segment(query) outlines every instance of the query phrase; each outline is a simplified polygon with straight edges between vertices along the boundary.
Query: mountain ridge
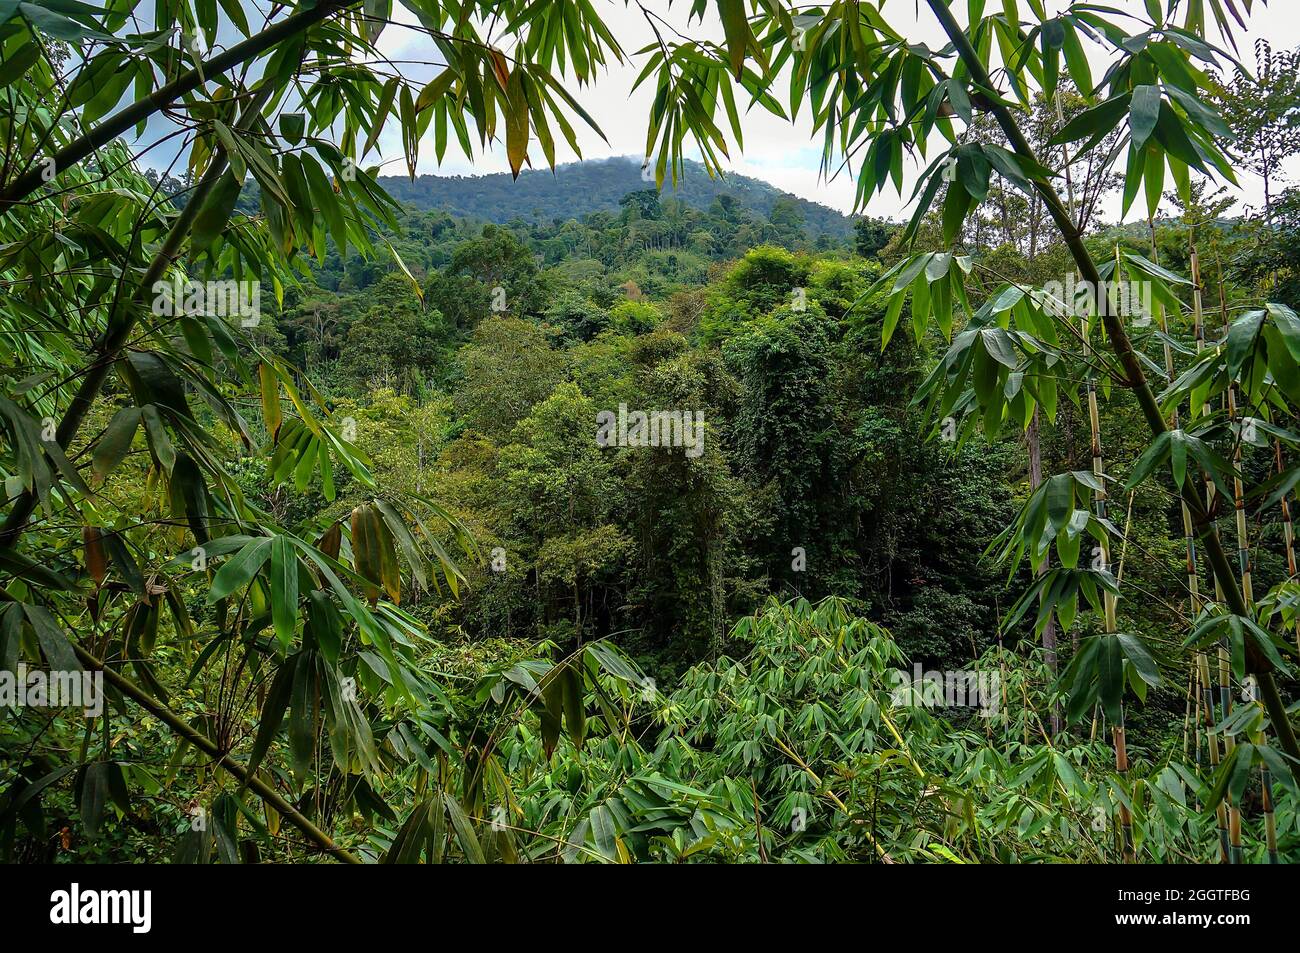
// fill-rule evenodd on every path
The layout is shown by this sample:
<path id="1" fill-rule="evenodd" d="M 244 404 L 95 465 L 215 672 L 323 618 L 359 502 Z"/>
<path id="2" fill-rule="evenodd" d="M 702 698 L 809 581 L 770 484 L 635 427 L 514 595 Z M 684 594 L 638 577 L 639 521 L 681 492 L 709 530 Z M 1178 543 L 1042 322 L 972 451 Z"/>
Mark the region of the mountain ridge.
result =
<path id="1" fill-rule="evenodd" d="M 518 218 L 543 221 L 574 218 L 597 211 L 619 212 L 619 200 L 628 193 L 655 186 L 642 180 L 640 161 L 624 156 L 561 164 L 552 170 L 524 170 L 516 181 L 508 172 L 447 176 L 422 173 L 414 181 L 405 177 L 380 177 L 381 184 L 396 200 L 423 210 L 442 209 L 453 215 L 480 218 L 500 224 Z M 802 213 L 810 237 L 850 238 L 854 219 L 836 210 L 777 188 L 764 180 L 733 173 L 712 180 L 702 164 L 688 159 L 685 173 L 675 188 L 666 181 L 660 196 L 676 198 L 696 208 L 707 208 L 720 195 L 729 194 L 742 206 L 766 218 L 779 198 L 789 199 Z"/>

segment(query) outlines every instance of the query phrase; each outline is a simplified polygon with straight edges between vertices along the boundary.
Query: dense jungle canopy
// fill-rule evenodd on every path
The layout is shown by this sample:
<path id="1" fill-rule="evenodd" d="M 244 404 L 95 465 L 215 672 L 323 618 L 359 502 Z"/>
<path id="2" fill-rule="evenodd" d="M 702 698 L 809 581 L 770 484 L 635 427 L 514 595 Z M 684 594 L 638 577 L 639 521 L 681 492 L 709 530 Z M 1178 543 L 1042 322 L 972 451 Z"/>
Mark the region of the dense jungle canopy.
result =
<path id="1" fill-rule="evenodd" d="M 615 35 L 592 0 L 0 1 L 0 857 L 25 862 L 987 862 L 1274 863 L 1300 860 L 1300 590 L 1293 519 L 1300 476 L 1300 197 L 1282 168 L 1300 149 L 1300 54 L 1243 39 L 1262 0 L 851 2 L 693 0 L 691 22 L 720 24 L 718 40 L 670 30 L 653 3 L 636 35 Z M 728 171 L 755 112 L 811 123 L 824 173 L 856 182 L 853 217 Z M 644 159 L 556 163 L 600 125 L 585 101 L 609 64 L 632 62 L 653 94 Z M 436 177 L 437 162 L 496 151 L 512 175 Z M 423 67 L 386 55 L 382 36 L 416 32 Z M 871 212 L 885 189 L 912 199 L 903 222 Z M 1235 188 L 1247 174 L 1263 178 L 1263 207 L 1246 207 Z M 907 17 L 938 26 L 940 47 L 908 39 Z"/>

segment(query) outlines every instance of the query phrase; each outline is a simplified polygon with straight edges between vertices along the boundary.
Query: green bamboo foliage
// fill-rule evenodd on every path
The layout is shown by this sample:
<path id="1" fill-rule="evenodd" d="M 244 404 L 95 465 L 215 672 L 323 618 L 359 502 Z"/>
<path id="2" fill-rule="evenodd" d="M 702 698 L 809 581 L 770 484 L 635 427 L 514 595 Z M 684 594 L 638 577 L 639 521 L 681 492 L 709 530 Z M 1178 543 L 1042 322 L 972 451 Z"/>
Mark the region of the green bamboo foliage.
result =
<path id="1" fill-rule="evenodd" d="M 1217 692 L 1212 680 L 1208 654 L 1199 650 L 1195 656 L 1200 686 L 1199 698 L 1204 720 L 1206 744 L 1211 775 L 1216 773 L 1221 760 L 1215 718 Z M 1194 220 L 1189 227 L 1189 263 L 1192 283 L 1193 315 L 1195 346 L 1198 355 L 1204 350 L 1205 341 L 1202 279 L 1196 235 L 1197 224 Z M 1221 860 L 1226 863 L 1229 859 L 1228 812 L 1224 803 L 1220 802 L 1216 807 L 1216 823 L 1219 839 Z M 1215 488 L 1212 481 L 1207 481 L 1207 507 L 1212 507 Z M 1222 675 L 1225 651 L 1220 648 L 1218 654 L 1219 670 Z M 1215 579 L 1216 597 L 1222 599 L 1221 587 Z M 1201 412 L 1208 413 L 1208 406 Z"/>
<path id="2" fill-rule="evenodd" d="M 1092 471 L 1096 481 L 1096 487 L 1093 492 L 1093 506 L 1097 519 L 1104 524 L 1108 518 L 1108 493 L 1106 489 L 1102 448 L 1099 408 L 1096 384 L 1090 377 L 1086 386 L 1090 432 Z M 1121 705 L 1118 722 L 1112 726 L 1112 741 L 1114 749 L 1116 771 L 1126 779 L 1129 769 L 1123 706 Z M 1122 849 L 1125 860 L 1135 860 L 1131 812 L 1126 804 L 1120 803 L 1119 809 Z M 1105 633 L 1118 632 L 1117 609 L 1117 596 L 1109 591 L 1103 591 L 1103 618 Z M 1090 340 L 1090 321 L 1085 317 L 1081 323 L 1081 336 L 1084 361 L 1089 362 L 1092 355 Z M 1099 542 L 1100 555 L 1103 568 L 1109 571 L 1111 567 L 1111 552 L 1108 535 L 1103 533 Z M 1099 288 L 1095 298 L 1098 313 L 1109 305 L 1106 294 Z"/>
<path id="3" fill-rule="evenodd" d="M 1196 549 L 1192 517 L 1186 501 L 1180 500 L 1180 505 L 1184 539 L 1185 567 L 1190 606 L 1190 615 L 1193 619 L 1199 616 L 1201 609 Z M 1196 691 L 1197 673 L 1197 662 L 1194 656 L 1190 664 L 1188 708 L 1190 713 L 1194 708 L 1197 717 L 1186 719 L 1191 721 L 1196 737 L 1196 757 L 1199 765 L 1202 755 L 1199 712 L 1200 694 Z M 1166 312 L 1163 304 L 1158 302 L 1154 306 L 1157 323 L 1164 337 L 1163 354 L 1167 379 L 1172 382 L 1175 378 L 1175 368 Z M 1152 261 L 1159 263 L 1158 247 L 1153 216 L 1147 218 L 1151 241 Z M 1173 430 L 1180 427 L 1180 408 L 1176 405 L 1170 410 L 1170 425 Z M 1185 730 L 1184 750 L 1188 747 Z"/>
<path id="4" fill-rule="evenodd" d="M 1237 554 L 1243 596 L 1248 607 L 1253 606 L 1254 600 L 1248 535 L 1245 511 L 1244 488 L 1242 477 L 1242 442 L 1241 420 L 1237 412 L 1236 389 L 1230 383 L 1225 396 L 1225 406 L 1229 422 L 1237 427 L 1232 459 L 1233 467 L 1234 519 L 1237 542 Z M 1232 714 L 1232 697 L 1231 676 L 1227 644 L 1221 644 L 1219 650 L 1221 715 L 1225 720 Z M 1230 862 L 1239 864 L 1242 860 L 1241 821 L 1240 807 L 1229 797 Z M 1229 322 L 1222 263 L 1216 249 L 1217 284 L 1221 322 L 1224 336 L 1228 334 Z M 1232 734 L 1225 733 L 1225 757 L 1231 758 L 1235 751 L 1235 740 Z"/>

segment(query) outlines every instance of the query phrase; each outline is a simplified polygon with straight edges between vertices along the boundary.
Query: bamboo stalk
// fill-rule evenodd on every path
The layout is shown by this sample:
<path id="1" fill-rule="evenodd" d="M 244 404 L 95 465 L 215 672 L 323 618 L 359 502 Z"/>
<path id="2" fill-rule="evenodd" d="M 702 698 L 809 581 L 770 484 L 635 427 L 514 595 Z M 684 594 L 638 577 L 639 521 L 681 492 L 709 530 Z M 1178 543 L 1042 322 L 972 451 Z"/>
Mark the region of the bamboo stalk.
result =
<path id="1" fill-rule="evenodd" d="M 257 774 L 251 772 L 210 739 L 142 689 L 133 681 L 119 672 L 106 666 L 104 662 L 73 642 L 72 646 L 83 666 L 90 670 L 103 673 L 105 681 L 167 726 L 184 742 L 202 752 L 216 765 L 250 788 L 265 802 L 297 828 L 322 851 L 345 863 L 362 863 L 354 854 L 339 846 L 324 832 L 286 800 Z"/>
<path id="2" fill-rule="evenodd" d="M 1201 608 L 1195 539 L 1191 514 L 1186 502 L 1180 499 L 1180 505 L 1184 535 L 1187 580 L 1192 618 L 1198 616 Z M 1175 379 L 1175 368 L 1167 318 L 1163 304 L 1155 303 L 1155 310 L 1158 324 L 1164 336 L 1163 353 L 1167 379 L 1171 382 Z M 1158 248 L 1153 220 L 1149 216 L 1148 221 L 1151 237 L 1152 261 L 1159 264 Z M 1174 405 L 1170 414 L 1170 426 L 1174 429 L 1180 428 L 1180 408 Z M 1195 290 L 1195 308 L 1199 314 L 1199 290 Z"/>
<path id="3" fill-rule="evenodd" d="M 1239 429 L 1233 452 L 1233 494 L 1235 531 L 1237 538 L 1237 553 L 1242 595 L 1248 612 L 1254 602 L 1249 543 L 1246 524 L 1243 481 L 1241 476 L 1242 456 L 1242 437 Z M 1225 640 L 1219 645 L 1219 666 L 1221 709 L 1222 717 L 1226 719 L 1232 713 L 1232 687 L 1228 648 Z M 1242 863 L 1241 822 L 1240 807 L 1228 795 L 1230 847 L 1230 863 Z M 1221 259 L 1216 248 L 1215 256 L 1220 314 L 1224 336 L 1229 332 L 1229 321 Z M 1228 418 L 1231 423 L 1239 423 L 1237 411 L 1235 386 L 1230 381 L 1225 397 Z M 1224 733 L 1225 760 L 1230 759 L 1235 750 L 1235 739 L 1232 734 Z"/>
<path id="4" fill-rule="evenodd" d="M 1218 693 L 1220 701 L 1220 717 L 1225 720 L 1232 714 L 1231 686 L 1231 673 L 1228 648 L 1221 642 L 1218 648 Z M 1239 863 L 1241 851 L 1241 825 L 1240 808 L 1228 793 L 1225 798 L 1228 807 L 1229 837 L 1230 846 L 1229 863 Z M 1230 761 L 1235 751 L 1235 739 L 1231 733 L 1224 732 L 1224 761 Z"/>
<path id="5" fill-rule="evenodd" d="M 1220 640 L 1216 651 L 1217 669 L 1217 682 L 1210 683 L 1208 709 L 1211 725 L 1215 724 L 1215 707 L 1217 701 L 1219 717 L 1225 719 L 1230 712 L 1230 661 L 1226 641 Z M 1216 807 L 1216 812 L 1224 815 L 1220 823 L 1221 846 L 1224 863 L 1235 863 L 1234 836 L 1239 843 L 1240 821 L 1238 809 L 1228 798 L 1226 806 L 1222 803 Z M 1205 328 L 1200 268 L 1196 237 L 1196 227 L 1194 223 L 1189 234 L 1193 272 L 1197 353 L 1202 351 L 1205 341 Z M 1213 480 L 1206 480 L 1206 510 L 1212 514 L 1216 505 L 1217 487 Z M 1223 740 L 1223 759 L 1228 761 L 1234 749 L 1234 739 L 1225 733 Z M 1216 600 L 1221 603 L 1225 600 L 1224 581 L 1215 575 Z M 1209 414 L 1208 404 L 1201 409 L 1203 417 Z M 1218 742 L 1217 735 L 1213 742 L 1217 754 Z M 1220 294 L 1222 298 L 1222 287 L 1220 283 Z"/>
<path id="6" fill-rule="evenodd" d="M 1271 786 L 1271 774 L 1267 766 L 1260 766 L 1262 812 L 1263 810 L 1268 864 L 1279 864 L 1277 839 L 1276 822 L 1273 806 Z"/>
<path id="7" fill-rule="evenodd" d="M 1238 545 L 1238 562 L 1242 585 L 1242 592 L 1248 606 L 1254 605 L 1253 584 L 1249 542 L 1245 509 L 1243 480 L 1241 476 L 1242 460 L 1242 437 L 1239 430 L 1237 439 L 1234 443 L 1233 462 L 1234 519 Z M 1236 400 L 1235 387 L 1230 385 L 1226 395 L 1228 416 L 1230 421 L 1240 425 Z"/>
<path id="8" fill-rule="evenodd" d="M 1179 499 L 1184 536 L 1185 568 L 1192 619 L 1197 618 L 1201 611 L 1201 604 L 1194 529 L 1190 510 L 1185 500 Z M 1163 353 L 1167 378 L 1171 382 L 1175 379 L 1173 355 L 1166 313 L 1162 304 L 1156 303 L 1155 308 L 1158 324 L 1164 336 Z M 1195 274 L 1193 288 L 1195 321 L 1198 336 L 1197 347 L 1199 353 L 1202 334 L 1201 304 L 1199 284 L 1199 274 Z M 1159 263 L 1158 247 L 1153 217 L 1148 216 L 1151 243 L 1152 261 Z M 1176 429 L 1180 426 L 1180 409 L 1177 405 L 1171 409 L 1170 427 Z M 1189 235 L 1192 259 L 1195 263 L 1196 245 L 1193 230 Z M 1201 763 L 1201 750 L 1198 719 L 1197 724 L 1197 762 Z M 1194 683 L 1197 663 L 1194 658 L 1192 663 Z M 1199 695 L 1193 691 L 1192 695 L 1197 695 L 1196 702 L 1199 710 Z M 1199 273 L 1199 267 L 1194 264 L 1193 271 Z M 1188 747 L 1185 736 L 1184 748 Z"/>
<path id="9" fill-rule="evenodd" d="M 1098 487 L 1093 492 L 1093 507 L 1096 518 L 1104 524 L 1108 514 L 1108 494 L 1105 486 L 1104 461 L 1102 449 L 1098 398 L 1095 382 L 1089 379 L 1086 385 L 1089 417 L 1092 469 Z M 1129 768 L 1126 741 L 1123 706 L 1121 705 L 1119 723 L 1112 726 L 1112 741 L 1115 753 L 1116 771 L 1125 779 Z M 1123 855 L 1128 862 L 1135 861 L 1131 811 L 1122 802 L 1119 806 L 1120 829 Z M 1112 633 L 1117 631 L 1117 596 L 1109 591 L 1103 591 L 1103 611 L 1105 632 Z M 1108 534 L 1102 532 L 1099 549 L 1103 570 L 1109 571 L 1111 567 L 1111 553 Z M 1091 355 L 1090 323 L 1086 317 L 1081 320 L 1081 337 L 1085 364 Z M 1099 309 L 1104 299 L 1098 287 L 1096 297 Z"/>
<path id="10" fill-rule="evenodd" d="M 1204 700 L 1202 707 L 1205 719 L 1205 729 L 1211 774 L 1217 773 L 1220 762 L 1218 740 L 1215 732 L 1214 705 L 1214 697 L 1208 655 L 1202 652 L 1197 654 L 1197 661 L 1201 692 Z M 1215 809 L 1216 823 L 1219 839 L 1221 862 L 1227 863 L 1229 859 L 1229 849 L 1227 813 L 1224 803 L 1220 802 Z"/>
<path id="11" fill-rule="evenodd" d="M 1100 316 L 1112 351 L 1135 398 L 1147 426 L 1155 438 L 1169 431 L 1141 362 L 1122 323 L 1105 308 Z M 1188 505 L 1200 534 L 1213 577 L 1222 585 L 1224 600 L 1234 613 L 1243 614 L 1247 610 L 1221 539 L 1193 480 L 1188 480 L 1179 490 Z M 1257 676 L 1261 698 L 1277 734 L 1280 746 L 1291 758 L 1290 769 L 1294 778 L 1300 782 L 1300 745 L 1275 680 L 1271 662 L 1248 640 L 1245 646 L 1247 668 Z M 1046 177 L 1033 178 L 1033 188 L 1044 203 L 1082 277 L 1096 287 L 1101 287 L 1101 275 L 1081 234 L 1062 203 L 1059 193 Z M 975 84 L 986 89 L 996 88 L 987 67 L 944 0 L 926 0 Z M 1038 163 L 1037 156 L 1008 106 L 994 100 L 989 108 L 1016 156 Z"/>
<path id="12" fill-rule="evenodd" d="M 1208 655 L 1198 648 L 1194 657 L 1198 686 L 1197 696 L 1198 724 L 1203 719 L 1205 741 L 1204 752 L 1201 745 L 1201 735 L 1198 730 L 1196 751 L 1198 767 L 1203 768 L 1208 757 L 1211 775 L 1216 771 L 1220 760 L 1217 738 L 1214 733 L 1214 708 Z M 1201 276 L 1194 221 L 1189 228 L 1189 266 L 1191 271 L 1195 349 L 1199 357 L 1205 346 Z M 1199 589 L 1199 571 L 1196 557 L 1195 534 L 1189 506 L 1185 498 L 1181 500 L 1188 563 L 1187 570 L 1193 607 L 1198 616 L 1203 604 Z M 1226 863 L 1228 845 L 1225 808 L 1220 803 L 1216 808 L 1216 819 L 1222 861 Z M 1223 599 L 1215 576 L 1216 595 Z M 1213 491 L 1213 482 L 1208 482 L 1209 493 Z M 1172 355 L 1166 357 L 1168 367 Z M 1207 503 L 1212 506 L 1212 496 Z"/>
<path id="13" fill-rule="evenodd" d="M 1197 568 L 1195 539 L 1191 514 L 1186 502 L 1180 499 L 1180 505 L 1184 535 L 1187 583 L 1190 599 L 1192 617 L 1196 618 L 1200 611 L 1199 576 Z M 1158 324 L 1164 336 L 1163 345 L 1163 354 L 1167 378 L 1171 383 L 1175 378 L 1175 368 L 1167 318 L 1163 304 L 1156 303 L 1154 307 Z M 1149 216 L 1148 225 L 1150 230 L 1152 261 L 1159 264 L 1159 259 L 1154 220 Z M 1170 414 L 1170 427 L 1177 430 L 1180 425 L 1180 408 L 1174 405 Z"/>
<path id="14" fill-rule="evenodd" d="M 1289 502 L 1285 493 L 1281 496 L 1281 507 L 1283 519 L 1283 533 L 1288 569 L 1288 578 L 1293 581 L 1300 575 L 1298 571 L 1294 527 Z M 1280 440 L 1275 438 L 1274 445 L 1277 471 L 1280 476 L 1284 471 L 1283 457 Z M 1295 623 L 1297 653 L 1300 653 L 1300 615 Z"/>
<path id="15" fill-rule="evenodd" d="M 1129 766 L 1124 719 L 1124 707 L 1121 703 L 1119 723 L 1112 727 L 1112 740 L 1115 752 L 1116 771 L 1127 781 Z M 1121 802 L 1119 808 L 1122 848 L 1125 861 L 1131 863 L 1136 862 L 1136 851 L 1132 825 L 1132 816 L 1128 806 Z"/>
<path id="16" fill-rule="evenodd" d="M 1205 760 L 1205 749 L 1202 744 L 1202 696 L 1198 663 L 1203 653 L 1196 653 L 1192 659 L 1192 694 L 1194 735 L 1194 755 L 1199 775 L 1203 774 L 1203 768 Z"/>
<path id="17" fill-rule="evenodd" d="M 1217 698 L 1220 718 L 1226 719 L 1231 711 L 1231 675 L 1228 648 L 1222 639 L 1217 647 L 1217 683 L 1211 683 L 1207 673 L 1207 726 L 1215 725 L 1215 703 Z M 1218 820 L 1222 862 L 1239 863 L 1241 844 L 1241 823 L 1239 807 L 1229 798 L 1215 807 Z M 1189 228 L 1189 254 L 1193 285 L 1194 330 L 1198 355 L 1204 350 L 1205 342 L 1203 296 L 1196 223 L 1192 222 Z M 1206 511 L 1213 513 L 1217 490 L 1213 481 L 1206 480 Z M 1223 759 L 1228 761 L 1236 747 L 1232 735 L 1225 734 L 1223 740 Z M 1211 761 L 1212 771 L 1218 771 L 1218 735 L 1211 737 L 1212 754 Z M 1216 601 L 1223 602 L 1225 597 L 1222 580 L 1215 574 Z M 1226 318 L 1221 270 L 1220 266 L 1219 287 L 1221 307 Z M 1247 582 L 1243 582 L 1243 597 L 1249 605 L 1251 597 Z M 1234 475 L 1235 495 L 1239 500 L 1241 496 L 1240 482 Z M 1239 470 L 1239 448 L 1237 444 L 1234 466 Z M 1240 539 L 1242 530 L 1239 525 L 1238 561 L 1241 561 Z M 1202 416 L 1208 415 L 1209 408 L 1207 404 L 1202 410 Z"/>
<path id="18" fill-rule="evenodd" d="M 1042 484 L 1041 430 L 1038 409 L 1034 408 L 1026 435 L 1031 493 Z M 1052 614 L 1043 629 L 1042 640 L 1045 661 L 1050 677 L 1055 681 L 1058 671 L 1056 616 Z M 1051 733 L 1053 737 L 1059 734 L 1062 726 L 1062 714 L 1059 704 L 1052 704 L 1050 712 Z M 1040 577 L 1048 571 L 1050 564 L 1050 553 L 1047 553 L 1036 575 Z"/>

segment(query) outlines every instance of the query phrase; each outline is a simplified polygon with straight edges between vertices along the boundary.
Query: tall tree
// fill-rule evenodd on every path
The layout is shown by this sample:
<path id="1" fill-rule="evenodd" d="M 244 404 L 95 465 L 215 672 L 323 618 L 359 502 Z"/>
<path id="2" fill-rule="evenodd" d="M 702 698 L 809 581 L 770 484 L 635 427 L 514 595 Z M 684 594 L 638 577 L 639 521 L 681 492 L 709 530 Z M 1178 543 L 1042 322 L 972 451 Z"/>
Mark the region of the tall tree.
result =
<path id="1" fill-rule="evenodd" d="M 1217 77 L 1211 100 L 1232 132 L 1231 145 L 1234 154 L 1246 169 L 1260 178 L 1263 182 L 1265 219 L 1271 223 L 1273 218 L 1275 186 L 1281 176 L 1283 163 L 1300 152 L 1300 49 L 1275 51 L 1267 39 L 1259 38 L 1255 44 L 1255 72 L 1239 67 L 1229 76 Z"/>

